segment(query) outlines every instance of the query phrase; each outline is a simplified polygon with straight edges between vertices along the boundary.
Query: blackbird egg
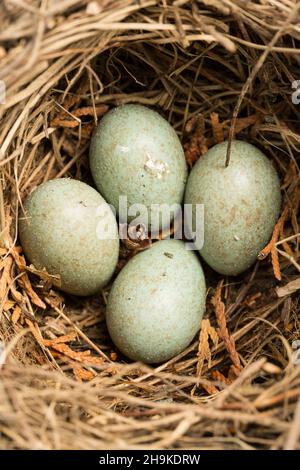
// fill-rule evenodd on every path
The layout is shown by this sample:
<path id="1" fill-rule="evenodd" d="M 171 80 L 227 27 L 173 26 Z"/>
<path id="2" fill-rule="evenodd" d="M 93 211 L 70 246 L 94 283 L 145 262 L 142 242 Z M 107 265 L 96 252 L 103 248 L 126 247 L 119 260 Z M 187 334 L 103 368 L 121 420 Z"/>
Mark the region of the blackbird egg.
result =
<path id="1" fill-rule="evenodd" d="M 187 250 L 184 242 L 177 240 L 163 240 L 155 243 L 147 250 L 135 255 L 125 266 L 119 274 L 114 282 L 109 296 L 106 315 L 107 326 L 112 339 L 115 344 L 123 354 L 134 360 L 150 363 L 159 363 L 167 360 L 184 350 L 190 343 L 199 329 L 205 306 L 205 298 L 206 292 L 204 276 L 200 262 L 195 252 Z"/>
<path id="2" fill-rule="evenodd" d="M 60 276 L 62 290 L 68 293 L 85 296 L 97 293 L 110 279 L 116 267 L 119 251 L 119 245 L 117 225 L 115 217 L 110 207 L 97 191 L 83 182 L 70 179 L 55 179 L 40 185 L 27 199 L 24 205 L 24 212 L 19 219 L 19 234 L 24 253 L 31 263 L 38 269 L 45 269 L 50 274 Z"/>
<path id="3" fill-rule="evenodd" d="M 183 198 L 187 175 L 187 169 L 183 149 L 175 131 L 167 121 L 156 112 L 144 106 L 129 104 L 115 108 L 105 115 L 96 129 L 92 138 L 90 149 L 90 165 L 93 178 L 98 189 L 108 202 L 114 206 L 122 223 L 128 214 L 128 221 L 136 220 L 136 222 L 144 225 L 155 234 L 160 229 L 168 226 L 170 221 L 177 215 Z"/>
<path id="4" fill-rule="evenodd" d="M 278 176 L 270 161 L 259 149 L 248 143 L 236 140 L 232 142 L 229 166 L 225 167 L 226 152 L 228 142 L 224 142 L 213 147 L 204 155 L 200 158 L 193 168 L 188 179 L 185 196 L 185 204 L 192 204 L 194 218 L 197 204 L 204 204 L 204 243 L 200 250 L 202 257 L 217 272 L 227 275 L 236 275 L 247 269 L 256 259 L 261 249 L 268 243 L 280 211 L 281 201 L 280 185 Z"/>

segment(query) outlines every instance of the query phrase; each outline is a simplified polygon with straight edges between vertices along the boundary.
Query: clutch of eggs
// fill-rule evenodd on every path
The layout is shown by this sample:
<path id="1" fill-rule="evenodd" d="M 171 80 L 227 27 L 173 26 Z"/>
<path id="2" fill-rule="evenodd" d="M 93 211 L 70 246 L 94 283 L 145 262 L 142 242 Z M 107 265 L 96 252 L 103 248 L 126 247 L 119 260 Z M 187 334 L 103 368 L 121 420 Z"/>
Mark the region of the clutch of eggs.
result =
<path id="1" fill-rule="evenodd" d="M 139 105 L 125 105 L 114 109 L 104 116 L 93 134 L 90 149 L 90 163 L 92 175 L 99 193 L 85 183 L 65 178 L 48 181 L 37 188 L 27 199 L 19 219 L 19 235 L 25 255 L 37 269 L 45 269 L 51 274 L 60 276 L 62 291 L 81 296 L 96 294 L 109 282 L 115 270 L 119 255 L 118 227 L 111 205 L 119 212 L 120 197 L 126 197 L 126 208 L 134 212 L 128 214 L 129 221 L 139 215 L 139 223 L 143 223 L 154 233 L 164 228 L 170 221 L 168 210 L 162 210 L 161 205 L 172 209 L 174 218 L 184 196 L 184 203 L 192 205 L 193 219 L 189 221 L 192 234 L 197 204 L 204 204 L 204 245 L 198 247 L 202 257 L 215 271 L 227 275 L 236 275 L 248 268 L 256 259 L 259 252 L 269 241 L 280 210 L 281 198 L 279 179 L 271 163 L 261 151 L 246 142 L 232 141 L 230 164 L 225 168 L 227 142 L 216 145 L 198 160 L 187 179 L 187 169 L 183 149 L 175 131 L 158 113 Z M 205 307 L 206 285 L 198 253 L 187 249 L 183 240 L 163 240 L 154 243 L 150 248 L 132 257 L 115 279 L 109 295 L 106 314 L 107 327 L 113 341 L 123 354 L 132 359 L 148 363 L 159 363 L 167 360 L 184 350 L 190 343 L 199 329 Z"/>

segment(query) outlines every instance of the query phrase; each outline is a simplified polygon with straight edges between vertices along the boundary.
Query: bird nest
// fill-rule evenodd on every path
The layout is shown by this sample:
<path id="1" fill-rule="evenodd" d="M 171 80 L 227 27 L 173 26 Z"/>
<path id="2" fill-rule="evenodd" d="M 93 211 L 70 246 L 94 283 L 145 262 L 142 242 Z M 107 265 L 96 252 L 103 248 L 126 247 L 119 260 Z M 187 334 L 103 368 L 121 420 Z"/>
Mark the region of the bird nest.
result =
<path id="1" fill-rule="evenodd" d="M 196 0 L 47 0 L 3 0 L 0 15 L 0 216 L 0 337 L 1 341 L 0 424 L 0 447 L 6 449 L 129 449 L 144 448 L 167 449 L 300 449 L 300 393 L 299 244 L 299 210 L 300 92 L 300 52 L 299 5 L 292 1 Z M 139 103 L 157 110 L 169 120 L 183 143 L 189 168 L 214 144 L 233 137 L 253 143 L 272 160 L 280 176 L 283 199 L 282 211 L 271 240 L 254 266 L 238 277 L 223 277 L 205 268 L 208 288 L 206 312 L 200 334 L 185 351 L 167 362 L 154 367 L 128 361 L 115 349 L 108 336 L 105 324 L 105 306 L 110 285 L 99 296 L 80 298 L 65 295 L 56 288 L 56 279 L 26 263 L 18 239 L 17 219 L 26 197 L 38 184 L 57 177 L 72 177 L 92 184 L 87 155 L 92 131 L 107 109 L 124 103 Z M 128 240 L 122 243 L 118 270 L 138 251 L 147 248 L 147 243 Z"/>

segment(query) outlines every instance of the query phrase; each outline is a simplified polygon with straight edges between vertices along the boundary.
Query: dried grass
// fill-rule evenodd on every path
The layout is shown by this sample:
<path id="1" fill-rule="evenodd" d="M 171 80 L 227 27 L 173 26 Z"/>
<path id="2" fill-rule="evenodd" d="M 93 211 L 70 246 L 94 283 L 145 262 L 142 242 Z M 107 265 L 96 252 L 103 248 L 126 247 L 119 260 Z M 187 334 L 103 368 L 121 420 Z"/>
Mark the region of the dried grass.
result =
<path id="1" fill-rule="evenodd" d="M 2 0 L 0 14 L 0 78 L 7 86 L 7 102 L 0 106 L 0 271 L 0 337 L 6 346 L 8 357 L 0 372 L 0 447 L 29 449 L 134 449 L 138 448 L 215 449 L 300 449 L 300 365 L 296 365 L 292 342 L 300 338 L 299 307 L 299 192 L 300 107 L 292 102 L 292 81 L 300 79 L 300 52 L 299 1 L 166 0 L 98 0 Z M 285 211 L 261 262 L 239 277 L 224 279 L 206 268 L 209 288 L 205 328 L 197 341 L 177 357 L 155 368 L 129 363 L 116 352 L 105 330 L 104 313 L 109 286 L 100 298 L 78 299 L 62 295 L 55 287 L 55 278 L 26 265 L 18 247 L 16 220 L 26 195 L 37 185 L 51 178 L 69 176 L 91 182 L 87 160 L 89 139 L 96 121 L 111 106 L 130 102 L 142 103 L 158 109 L 174 126 L 183 141 L 190 166 L 214 143 L 235 135 L 260 147 L 274 162 L 281 177 Z M 146 247 L 147 243 L 128 242 L 122 248 L 119 268 L 137 251 Z"/>

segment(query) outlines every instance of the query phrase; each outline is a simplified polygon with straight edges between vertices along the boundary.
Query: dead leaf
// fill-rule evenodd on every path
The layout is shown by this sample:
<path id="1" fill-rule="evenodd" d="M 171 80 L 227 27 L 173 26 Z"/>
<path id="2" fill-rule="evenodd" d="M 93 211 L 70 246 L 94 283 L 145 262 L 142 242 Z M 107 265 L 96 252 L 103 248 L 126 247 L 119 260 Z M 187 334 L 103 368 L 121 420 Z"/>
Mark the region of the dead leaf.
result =
<path id="1" fill-rule="evenodd" d="M 198 114 L 192 117 L 187 123 L 185 129 L 186 133 L 190 134 L 188 142 L 184 146 L 185 153 L 185 157 L 189 167 L 192 167 L 201 155 L 207 152 L 208 148 L 206 139 L 205 134 L 205 121 L 204 117 L 200 112 Z"/>
<path id="2" fill-rule="evenodd" d="M 22 310 L 21 310 L 20 306 L 17 305 L 14 309 L 13 314 L 12 312 L 12 316 L 11 318 L 13 323 L 15 324 L 19 321 L 21 314 Z"/>
<path id="3" fill-rule="evenodd" d="M 108 111 L 109 107 L 104 104 L 99 105 L 94 107 L 92 106 L 84 107 L 68 112 L 70 113 L 63 112 L 55 118 L 50 123 L 51 127 L 58 127 L 73 128 L 78 127 L 81 123 L 80 117 L 84 116 L 88 116 L 92 117 L 96 114 L 97 118 L 103 115 Z"/>
<path id="4" fill-rule="evenodd" d="M 72 364 L 72 368 L 75 376 L 76 376 L 77 379 L 85 381 L 89 381 L 93 379 L 95 377 L 95 373 L 94 373 L 91 371 L 85 369 L 77 364 Z"/>
<path id="5" fill-rule="evenodd" d="M 3 306 L 3 310 L 5 311 L 9 311 L 10 309 L 14 307 L 15 303 L 15 301 L 11 300 L 6 300 Z"/>
<path id="6" fill-rule="evenodd" d="M 198 378 L 201 374 L 205 359 L 208 363 L 208 369 L 211 365 L 211 352 L 209 342 L 210 338 L 212 342 L 215 347 L 216 347 L 218 343 L 218 334 L 214 327 L 210 323 L 209 319 L 203 319 L 201 325 L 199 340 L 199 344 L 197 356 L 198 356 L 197 371 Z"/>
<path id="7" fill-rule="evenodd" d="M 96 357 L 91 355 L 91 351 L 89 350 L 81 352 L 81 351 L 77 352 L 72 350 L 67 344 L 63 343 L 52 343 L 51 348 L 60 353 L 75 361 L 82 363 L 97 365 L 101 365 L 105 362 L 103 358 Z M 43 344 L 46 345 L 48 340 L 43 340 Z"/>
<path id="8" fill-rule="evenodd" d="M 234 338 L 230 335 L 227 327 L 225 311 L 225 305 L 221 299 L 221 293 L 223 285 L 223 281 L 221 281 L 218 286 L 215 293 L 214 297 L 212 298 L 211 302 L 214 307 L 217 320 L 219 326 L 218 333 L 220 337 L 223 341 L 225 347 L 228 352 L 233 364 L 233 369 L 231 369 L 237 377 L 240 372 L 242 368 L 239 356 L 236 349 L 235 344 Z"/>
<path id="9" fill-rule="evenodd" d="M 73 332 L 66 335 L 63 335 L 61 336 L 50 340 L 44 339 L 43 342 L 46 347 L 51 347 L 56 344 L 66 343 L 74 341 L 77 337 L 77 333 L 75 332 Z"/>
<path id="10" fill-rule="evenodd" d="M 117 353 L 115 352 L 111 352 L 109 356 L 112 361 L 116 361 L 118 356 L 117 357 Z"/>
<path id="11" fill-rule="evenodd" d="M 21 272 L 23 272 L 22 276 L 19 277 L 17 282 L 27 293 L 33 303 L 37 306 L 43 309 L 47 308 L 46 307 L 45 303 L 42 301 L 33 289 L 29 278 L 27 273 L 26 272 L 26 264 L 25 257 L 21 255 L 20 256 L 19 250 L 14 247 L 11 251 L 11 252 L 18 267 Z"/>
<path id="12" fill-rule="evenodd" d="M 25 318 L 25 321 L 29 328 L 32 334 L 40 346 L 43 348 L 43 339 L 41 335 L 39 330 L 37 328 L 32 321 L 27 318 Z"/>
<path id="13" fill-rule="evenodd" d="M 261 118 L 261 114 L 254 114 L 249 116 L 240 118 L 237 119 L 235 124 L 234 135 L 236 135 L 250 126 L 257 123 Z M 224 125 L 231 124 L 231 120 L 224 121 Z"/>
<path id="14" fill-rule="evenodd" d="M 283 211 L 274 228 L 271 240 L 270 241 L 258 255 L 258 260 L 263 260 L 271 253 L 272 264 L 275 278 L 280 281 L 282 277 L 281 274 L 279 260 L 276 246 L 280 233 L 283 232 L 283 228 L 289 212 L 289 208 L 290 207 L 286 206 Z"/>
<path id="15" fill-rule="evenodd" d="M 33 274 L 37 276 L 44 281 L 47 282 L 52 285 L 59 288 L 61 287 L 61 283 L 60 276 L 58 275 L 52 275 L 48 273 L 45 269 L 41 270 L 36 269 L 32 263 L 30 266 L 26 266 L 26 271 L 28 271 Z"/>
<path id="16" fill-rule="evenodd" d="M 212 395 L 218 393 L 219 391 L 213 384 L 209 383 L 202 383 L 201 385 L 204 390 L 210 395 Z"/>
<path id="17" fill-rule="evenodd" d="M 5 297 L 7 293 L 7 289 L 10 285 L 12 281 L 11 278 L 10 273 L 13 261 L 12 257 L 11 256 L 7 256 L 3 261 L 2 266 L 2 273 L 0 279 L 0 301 L 2 301 Z"/>
<path id="18" fill-rule="evenodd" d="M 216 370 L 213 370 L 211 374 L 214 380 L 224 383 L 225 385 L 229 385 L 231 382 L 228 378 L 223 375 L 220 371 Z"/>
<path id="19" fill-rule="evenodd" d="M 217 113 L 213 112 L 210 116 L 212 127 L 214 142 L 216 144 L 220 143 L 224 141 L 224 136 L 223 125 L 219 120 L 219 116 Z"/>

